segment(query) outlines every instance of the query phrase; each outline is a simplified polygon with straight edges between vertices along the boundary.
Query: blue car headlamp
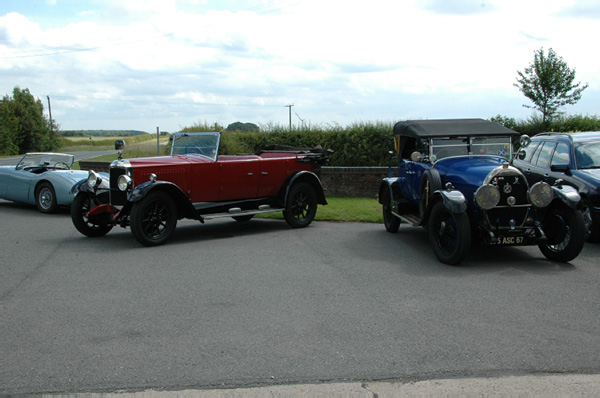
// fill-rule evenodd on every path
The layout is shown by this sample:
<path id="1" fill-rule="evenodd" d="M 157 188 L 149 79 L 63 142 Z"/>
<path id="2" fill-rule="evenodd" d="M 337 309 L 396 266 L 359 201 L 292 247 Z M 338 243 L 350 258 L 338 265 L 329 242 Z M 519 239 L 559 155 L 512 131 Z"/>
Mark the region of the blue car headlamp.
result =
<path id="1" fill-rule="evenodd" d="M 87 182 L 90 187 L 90 188 L 94 188 L 98 185 L 99 185 L 102 180 L 102 179 L 95 171 L 91 170 L 90 169 L 88 176 Z"/>
<path id="2" fill-rule="evenodd" d="M 119 176 L 117 183 L 119 190 L 124 192 L 126 191 L 130 188 L 132 179 L 129 176 L 124 174 L 124 175 Z"/>
<path id="3" fill-rule="evenodd" d="M 482 209 L 487 210 L 491 209 L 498 205 L 501 197 L 498 187 L 490 184 L 488 184 L 479 187 L 475 193 L 475 201 Z"/>
<path id="4" fill-rule="evenodd" d="M 554 193 L 551 186 L 547 183 L 543 182 L 538 182 L 532 186 L 529 192 L 529 199 L 532 204 L 536 207 L 541 208 L 547 207 L 551 203 L 554 198 Z"/>

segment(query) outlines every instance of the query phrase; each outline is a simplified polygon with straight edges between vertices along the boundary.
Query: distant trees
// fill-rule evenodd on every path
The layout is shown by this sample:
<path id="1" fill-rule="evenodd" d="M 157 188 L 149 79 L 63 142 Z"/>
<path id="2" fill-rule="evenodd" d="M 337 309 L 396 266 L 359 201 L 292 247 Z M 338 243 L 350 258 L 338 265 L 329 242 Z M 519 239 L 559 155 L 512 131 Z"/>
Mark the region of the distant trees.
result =
<path id="1" fill-rule="evenodd" d="M 236 122 L 228 125 L 225 131 L 236 132 L 257 132 L 261 129 L 257 125 L 253 123 L 248 123 Z"/>
<path id="2" fill-rule="evenodd" d="M 138 130 L 64 130 L 60 132 L 60 136 L 67 137 L 86 137 L 90 136 L 97 137 L 121 137 L 134 136 L 148 133 Z M 160 135 L 164 135 L 169 134 L 166 132 L 160 132 Z"/>
<path id="3" fill-rule="evenodd" d="M 525 96 L 533 102 L 534 106 L 524 105 L 526 107 L 538 110 L 542 115 L 542 123 L 547 124 L 552 118 L 558 114 L 558 108 L 567 104 L 573 105 L 580 100 L 582 91 L 587 88 L 588 84 L 581 86 L 581 83 L 574 84 L 575 74 L 575 69 L 571 70 L 563 59 L 556 54 L 552 49 L 548 50 L 547 56 L 542 48 L 534 53 L 534 61 L 522 72 L 518 70 L 518 76 L 517 83 L 513 83 Z"/>
<path id="4" fill-rule="evenodd" d="M 52 151 L 59 147 L 59 139 L 56 125 L 51 126 L 50 122 L 43 114 L 43 106 L 41 100 L 35 99 L 28 89 L 21 90 L 18 86 L 13 89 L 13 96 L 5 95 L 0 102 L 0 154 L 5 155 L 12 155 L 34 151 Z"/>
<path id="5" fill-rule="evenodd" d="M 527 120 L 516 120 L 515 118 L 499 115 L 490 118 L 490 120 L 520 133 L 532 136 L 544 132 L 569 132 L 596 131 L 600 130 L 600 116 L 594 115 L 559 115 L 552 118 L 552 120 L 544 123 L 539 115 L 533 115 Z"/>
<path id="6" fill-rule="evenodd" d="M 180 130 L 181 133 L 204 132 L 219 132 L 223 130 L 223 126 L 222 126 L 216 122 L 213 124 L 209 124 L 205 121 L 203 122 L 194 122 L 191 126 L 185 127 Z"/>

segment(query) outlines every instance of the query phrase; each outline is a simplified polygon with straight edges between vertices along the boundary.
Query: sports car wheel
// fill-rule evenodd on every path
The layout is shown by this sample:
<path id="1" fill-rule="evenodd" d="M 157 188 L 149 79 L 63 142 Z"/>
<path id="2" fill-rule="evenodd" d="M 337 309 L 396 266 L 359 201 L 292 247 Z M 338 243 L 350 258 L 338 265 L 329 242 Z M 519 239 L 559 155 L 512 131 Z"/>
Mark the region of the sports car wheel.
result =
<path id="1" fill-rule="evenodd" d="M 545 257 L 553 261 L 562 262 L 568 262 L 577 257 L 583 248 L 586 235 L 586 228 L 584 218 L 582 212 L 563 207 L 557 207 L 549 210 L 543 222 L 542 227 L 547 237 L 547 241 L 539 243 L 538 246 Z"/>
<path id="2" fill-rule="evenodd" d="M 317 208 L 317 199 L 315 191 L 309 184 L 301 182 L 293 185 L 289 192 L 286 204 L 286 208 L 283 212 L 284 218 L 289 225 L 294 228 L 299 228 L 308 226 L 313 220 L 316 214 Z"/>
<path id="3" fill-rule="evenodd" d="M 47 182 L 42 182 L 36 190 L 36 204 L 39 210 L 44 213 L 54 213 L 58 208 L 55 191 L 52 185 Z"/>
<path id="4" fill-rule="evenodd" d="M 469 220 L 466 213 L 456 214 L 451 212 L 444 206 L 442 202 L 437 202 L 433 207 L 428 224 L 428 231 L 430 240 L 435 254 L 440 262 L 451 265 L 456 265 L 462 261 L 466 256 L 470 248 L 471 240 L 471 233 Z"/>
<path id="5" fill-rule="evenodd" d="M 93 200 L 91 196 L 85 193 L 79 193 L 75 198 L 71 206 L 71 215 L 72 221 L 77 230 L 84 235 L 90 237 L 98 237 L 106 235 L 112 228 L 112 225 L 107 223 L 110 221 L 110 215 L 106 213 L 105 217 L 98 217 L 94 219 L 90 219 L 87 215 L 89 210 L 100 204 Z"/>
<path id="6" fill-rule="evenodd" d="M 132 232 L 137 241 L 146 246 L 155 246 L 165 243 L 170 237 L 175 230 L 178 218 L 176 205 L 170 196 L 164 192 L 157 191 L 149 194 L 142 200 L 134 204 L 130 219 Z"/>
<path id="7" fill-rule="evenodd" d="M 382 209 L 383 215 L 384 225 L 387 231 L 391 233 L 396 233 L 400 226 L 401 220 L 397 217 L 392 214 L 391 193 L 389 187 L 384 190 L 382 201 L 383 203 Z"/>

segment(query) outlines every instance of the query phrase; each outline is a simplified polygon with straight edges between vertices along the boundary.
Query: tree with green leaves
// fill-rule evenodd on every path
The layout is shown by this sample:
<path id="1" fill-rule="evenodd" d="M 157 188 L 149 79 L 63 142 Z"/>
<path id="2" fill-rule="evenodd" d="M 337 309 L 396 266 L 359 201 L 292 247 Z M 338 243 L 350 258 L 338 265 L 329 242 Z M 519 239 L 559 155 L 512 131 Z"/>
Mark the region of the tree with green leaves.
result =
<path id="1" fill-rule="evenodd" d="M 522 72 L 518 70 L 518 76 L 517 83 L 514 84 L 525 96 L 533 102 L 534 106 L 526 105 L 522 105 L 528 108 L 537 109 L 542 115 L 542 122 L 545 124 L 558 114 L 558 109 L 567 104 L 572 105 L 576 103 L 580 100 L 583 90 L 587 88 L 589 84 L 581 85 L 581 81 L 574 85 L 575 74 L 575 70 L 570 69 L 565 61 L 550 48 L 546 56 L 543 47 L 539 50 L 534 52 L 534 61 Z"/>
<path id="2" fill-rule="evenodd" d="M 261 129 L 257 125 L 253 123 L 248 123 L 236 122 L 228 125 L 225 131 L 238 132 L 257 132 Z"/>
<path id="3" fill-rule="evenodd" d="M 0 102 L 0 154 L 7 155 L 11 155 L 33 151 L 52 151 L 59 147 L 59 139 L 56 126 L 53 120 L 51 129 L 51 122 L 45 117 L 41 100 L 35 99 L 28 89 L 21 90 L 18 86 L 13 89 L 13 96 L 4 96 Z"/>

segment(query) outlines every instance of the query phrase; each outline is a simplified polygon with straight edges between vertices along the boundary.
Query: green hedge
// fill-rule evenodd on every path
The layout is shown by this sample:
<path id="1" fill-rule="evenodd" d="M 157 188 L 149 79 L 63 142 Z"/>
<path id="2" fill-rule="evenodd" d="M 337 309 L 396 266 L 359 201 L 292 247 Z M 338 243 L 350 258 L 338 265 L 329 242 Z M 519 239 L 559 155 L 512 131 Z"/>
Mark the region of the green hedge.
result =
<path id="1" fill-rule="evenodd" d="M 255 153 L 269 145 L 284 145 L 305 148 L 313 148 L 319 145 L 325 149 L 332 149 L 334 152 L 330 158 L 328 165 L 333 166 L 351 167 L 366 166 L 381 166 L 386 165 L 389 158 L 388 152 L 393 149 L 392 123 L 356 123 L 350 126 L 343 128 L 339 126 L 310 128 L 299 130 L 288 131 L 283 128 L 276 128 L 269 132 L 248 133 L 234 132 L 223 132 L 220 153 L 227 154 Z"/>
<path id="2" fill-rule="evenodd" d="M 223 132 L 220 150 L 221 154 L 232 154 L 255 153 L 269 145 L 283 145 L 306 148 L 312 148 L 319 145 L 326 149 L 331 149 L 335 152 L 330 158 L 328 165 L 342 167 L 379 166 L 387 165 L 389 158 L 389 151 L 393 149 L 393 139 L 392 132 L 394 122 L 361 122 L 345 127 L 337 125 L 322 127 L 311 127 L 289 131 L 285 126 L 268 126 L 268 131 L 256 132 Z M 532 136 L 545 131 L 561 131 L 566 132 L 600 130 L 600 118 L 596 116 L 583 116 L 579 115 L 558 117 L 546 127 L 542 125 L 541 120 L 533 117 L 526 121 L 519 121 L 499 115 L 490 119 L 520 133 Z M 189 131 L 195 131 L 192 127 Z"/>
<path id="3" fill-rule="evenodd" d="M 498 115 L 490 119 L 518 132 L 532 136 L 545 132 L 571 132 L 594 131 L 600 130 L 600 116 L 566 115 L 562 115 L 558 116 L 551 121 L 544 124 L 539 116 L 531 116 L 528 120 L 524 121 Z"/>

